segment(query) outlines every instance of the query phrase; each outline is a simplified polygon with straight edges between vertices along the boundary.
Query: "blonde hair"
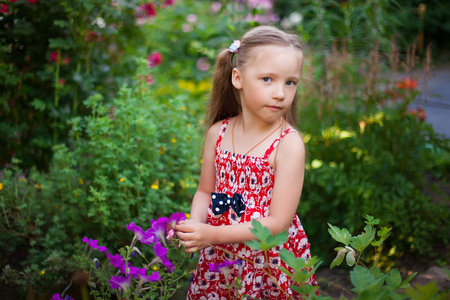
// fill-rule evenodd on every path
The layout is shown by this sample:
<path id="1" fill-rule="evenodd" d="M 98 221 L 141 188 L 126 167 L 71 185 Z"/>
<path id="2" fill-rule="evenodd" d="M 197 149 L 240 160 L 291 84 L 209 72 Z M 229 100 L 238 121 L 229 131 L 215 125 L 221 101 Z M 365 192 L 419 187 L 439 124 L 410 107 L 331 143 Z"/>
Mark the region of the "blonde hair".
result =
<path id="1" fill-rule="evenodd" d="M 251 61 L 252 55 L 252 51 L 255 47 L 275 45 L 275 46 L 292 47 L 302 53 L 303 51 L 303 44 L 298 35 L 287 33 L 275 27 L 266 25 L 254 28 L 247 32 L 242 38 L 237 53 L 230 52 L 229 49 L 223 49 L 219 54 L 216 59 L 213 79 L 211 96 L 207 112 L 207 123 L 208 128 L 218 121 L 238 115 L 241 111 L 241 106 L 238 91 L 233 85 L 231 81 L 232 72 L 233 68 L 245 68 Z M 284 117 L 289 124 L 296 128 L 296 109 L 297 97 L 296 95 L 290 109 L 286 112 Z"/>

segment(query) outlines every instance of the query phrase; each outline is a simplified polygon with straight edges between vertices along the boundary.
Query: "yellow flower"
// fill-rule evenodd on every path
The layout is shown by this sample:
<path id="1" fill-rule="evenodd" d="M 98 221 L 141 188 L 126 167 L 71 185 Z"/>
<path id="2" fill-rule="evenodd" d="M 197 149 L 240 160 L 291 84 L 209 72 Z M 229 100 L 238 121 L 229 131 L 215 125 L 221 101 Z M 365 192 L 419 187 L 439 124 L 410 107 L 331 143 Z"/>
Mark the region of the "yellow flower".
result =
<path id="1" fill-rule="evenodd" d="M 83 185 L 82 184 L 85 182 L 81 179 L 79 179 L 79 184 Z"/>
<path id="2" fill-rule="evenodd" d="M 200 163 L 203 164 L 203 159 L 200 159 Z"/>
<path id="3" fill-rule="evenodd" d="M 171 141 L 172 143 L 176 143 L 178 141 L 174 138 L 172 138 Z"/>
<path id="4" fill-rule="evenodd" d="M 43 269 L 40 273 L 40 275 L 44 275 L 45 273 L 45 271 Z"/>
<path id="5" fill-rule="evenodd" d="M 151 188 L 152 186 L 152 189 L 157 190 L 159 189 L 159 186 L 156 184 L 152 184 Z"/>
<path id="6" fill-rule="evenodd" d="M 74 197 L 78 197 L 78 193 L 74 193 Z"/>
<path id="7" fill-rule="evenodd" d="M 157 266 L 154 265 L 152 268 L 155 272 L 158 268 L 157 267 Z"/>
<path id="8" fill-rule="evenodd" d="M 187 127 L 191 127 L 191 123 L 187 123 L 186 125 Z"/>
<path id="9" fill-rule="evenodd" d="M 39 184 L 35 184 L 35 187 L 41 189 L 43 188 L 43 185 Z"/>
<path id="10" fill-rule="evenodd" d="M 189 219 L 190 218 L 190 214 L 189 213 L 185 213 L 186 218 Z"/>
<path id="11" fill-rule="evenodd" d="M 1 182 L 0 184 L 0 190 L 4 189 L 3 188 L 3 184 Z"/>
<path id="12" fill-rule="evenodd" d="M 123 178 L 118 179 L 121 181 L 119 182 L 124 182 L 126 180 Z"/>
<path id="13" fill-rule="evenodd" d="M 165 151 L 165 149 L 164 148 L 160 148 L 160 153 L 159 151 L 160 155 L 163 155 Z"/>
<path id="14" fill-rule="evenodd" d="M 182 106 L 184 107 L 181 107 L 181 110 L 184 111 L 186 110 L 186 107 Z"/>

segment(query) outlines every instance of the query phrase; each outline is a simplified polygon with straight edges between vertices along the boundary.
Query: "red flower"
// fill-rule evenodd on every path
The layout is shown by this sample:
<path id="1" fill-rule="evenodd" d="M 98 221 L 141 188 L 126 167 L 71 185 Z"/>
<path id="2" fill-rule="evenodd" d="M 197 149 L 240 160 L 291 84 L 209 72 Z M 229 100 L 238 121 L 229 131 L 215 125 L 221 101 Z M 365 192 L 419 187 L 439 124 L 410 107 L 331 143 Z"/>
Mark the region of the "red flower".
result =
<path id="1" fill-rule="evenodd" d="M 10 0 L 11 3 L 13 3 L 17 2 L 17 0 Z"/>
<path id="2" fill-rule="evenodd" d="M 58 84 L 62 86 L 61 87 L 65 85 L 65 79 L 59 79 L 58 83 L 60 83 Z"/>
<path id="3" fill-rule="evenodd" d="M 406 79 L 406 78 L 401 81 L 402 82 L 397 83 L 397 87 L 403 89 L 413 89 L 417 88 L 418 84 L 416 80 L 410 79 Z"/>
<path id="4" fill-rule="evenodd" d="M 162 62 L 162 54 L 159 52 L 155 52 L 150 55 L 149 55 L 147 59 L 148 59 L 149 63 L 149 67 L 152 68 L 156 66 L 161 64 Z"/>
<path id="5" fill-rule="evenodd" d="M 51 52 L 50 54 L 50 58 L 49 58 L 51 62 L 57 62 L 59 60 L 58 53 L 56 52 Z"/>
<path id="6" fill-rule="evenodd" d="M 9 9 L 8 5 L 6 4 L 0 4 L 0 13 L 8 13 Z"/>
<path id="7" fill-rule="evenodd" d="M 417 119 L 423 122 L 426 120 L 427 116 L 425 111 L 423 107 L 419 106 L 416 111 L 416 109 L 408 109 L 408 111 L 411 115 L 416 116 Z"/>
<path id="8" fill-rule="evenodd" d="M 39 1 L 37 0 L 28 0 L 29 3 L 34 4 L 32 3 L 36 3 Z"/>
<path id="9" fill-rule="evenodd" d="M 89 42 L 98 41 L 96 42 L 101 42 L 103 39 L 100 34 L 100 33 L 92 31 L 87 31 L 87 35 L 85 36 L 85 40 Z"/>
<path id="10" fill-rule="evenodd" d="M 64 65 L 68 65 L 70 61 L 70 58 L 69 57 L 65 57 L 64 60 Z"/>
<path id="11" fill-rule="evenodd" d="M 153 3 L 150 2 L 145 4 L 140 5 L 140 14 L 137 16 L 143 18 L 153 17 L 157 15 L 156 9 Z"/>

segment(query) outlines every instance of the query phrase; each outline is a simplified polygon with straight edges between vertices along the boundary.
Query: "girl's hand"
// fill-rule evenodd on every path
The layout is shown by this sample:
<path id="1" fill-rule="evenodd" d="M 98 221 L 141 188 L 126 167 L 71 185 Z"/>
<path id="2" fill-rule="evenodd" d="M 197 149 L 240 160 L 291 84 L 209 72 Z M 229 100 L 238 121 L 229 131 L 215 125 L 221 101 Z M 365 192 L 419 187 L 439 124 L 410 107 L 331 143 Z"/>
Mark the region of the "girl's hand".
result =
<path id="1" fill-rule="evenodd" d="M 210 238 L 212 230 L 212 226 L 203 223 L 199 223 L 194 221 L 189 220 L 185 220 L 178 223 L 174 228 L 176 234 L 179 238 L 180 242 L 180 245 L 185 247 L 185 252 L 189 253 L 193 253 L 211 245 Z"/>

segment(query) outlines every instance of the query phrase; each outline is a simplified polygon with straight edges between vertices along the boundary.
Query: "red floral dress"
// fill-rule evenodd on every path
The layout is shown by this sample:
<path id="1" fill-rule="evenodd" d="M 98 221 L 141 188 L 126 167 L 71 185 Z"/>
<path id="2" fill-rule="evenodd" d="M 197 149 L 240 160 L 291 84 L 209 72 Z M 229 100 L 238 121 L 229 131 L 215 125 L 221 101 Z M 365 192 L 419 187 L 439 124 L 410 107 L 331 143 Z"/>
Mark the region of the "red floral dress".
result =
<path id="1" fill-rule="evenodd" d="M 242 286 L 238 291 L 239 295 L 247 295 L 259 299 L 288 299 L 289 297 L 280 290 L 266 273 L 268 268 L 283 290 L 295 299 L 301 299 L 300 295 L 288 287 L 292 281 L 280 270 L 280 266 L 292 271 L 279 257 L 280 248 L 284 248 L 294 253 L 296 257 L 310 258 L 310 245 L 299 219 L 296 214 L 288 230 L 289 238 L 285 244 L 273 248 L 268 251 L 268 262 L 262 250 L 254 250 L 242 243 L 220 245 L 205 248 L 200 251 L 198 266 L 187 296 L 188 299 L 230 299 L 227 282 L 231 285 L 231 299 L 235 298 L 236 289 L 234 285 L 234 277 L 241 277 Z M 269 165 L 268 158 L 284 136 L 294 130 L 287 128 L 265 153 L 264 157 L 256 157 L 233 153 L 219 149 L 226 130 L 229 119 L 225 119 L 221 127 L 216 145 L 216 156 L 215 160 L 216 174 L 216 181 L 215 192 L 231 196 L 235 193 L 241 194 L 245 202 L 245 212 L 239 218 L 232 208 L 219 215 L 213 213 L 210 205 L 208 212 L 208 223 L 214 226 L 230 225 L 246 222 L 268 216 L 275 176 L 275 170 Z M 236 264 L 229 266 L 227 276 L 221 273 L 210 271 L 209 264 L 219 264 L 227 259 L 231 261 L 238 260 L 240 256 L 245 258 L 240 265 Z M 307 284 L 317 285 L 316 277 L 312 277 Z"/>

